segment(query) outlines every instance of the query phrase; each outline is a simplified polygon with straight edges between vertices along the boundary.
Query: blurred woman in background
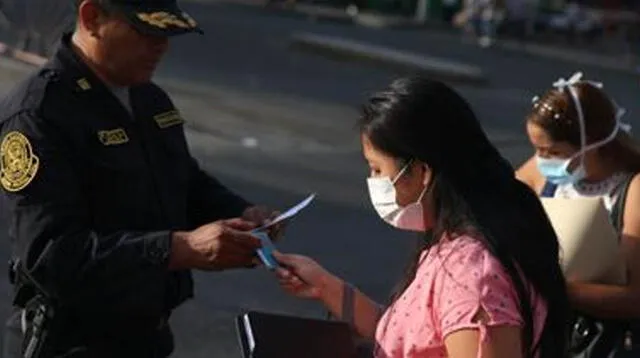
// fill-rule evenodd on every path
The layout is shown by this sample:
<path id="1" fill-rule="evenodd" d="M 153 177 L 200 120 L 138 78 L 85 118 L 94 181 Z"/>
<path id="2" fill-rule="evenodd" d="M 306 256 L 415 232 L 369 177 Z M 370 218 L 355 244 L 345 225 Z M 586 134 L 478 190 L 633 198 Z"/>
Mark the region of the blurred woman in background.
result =
<path id="1" fill-rule="evenodd" d="M 605 205 L 611 216 L 611 221 L 620 234 L 620 245 L 627 263 L 627 285 L 609 285 L 569 281 L 568 288 L 570 303 L 579 313 L 573 332 L 573 353 L 581 357 L 589 351 L 588 357 L 607 357 L 640 356 L 639 344 L 640 334 L 636 322 L 640 317 L 640 175 L 640 149 L 628 133 L 629 127 L 620 121 L 623 112 L 603 90 L 601 84 L 582 80 L 582 73 L 577 73 L 568 80 L 560 79 L 542 98 L 534 98 L 533 109 L 527 118 L 526 127 L 529 138 L 535 150 L 535 155 L 517 171 L 517 177 L 543 197 L 579 198 L 584 197 L 602 197 Z M 604 338 L 595 338 L 599 334 L 604 334 Z"/>

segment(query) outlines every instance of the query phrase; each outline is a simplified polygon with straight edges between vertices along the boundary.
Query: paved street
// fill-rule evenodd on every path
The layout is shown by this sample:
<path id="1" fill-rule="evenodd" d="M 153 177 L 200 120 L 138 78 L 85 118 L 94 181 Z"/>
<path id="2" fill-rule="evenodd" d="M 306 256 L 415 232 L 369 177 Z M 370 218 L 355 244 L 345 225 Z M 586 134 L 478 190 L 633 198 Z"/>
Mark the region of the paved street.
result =
<path id="1" fill-rule="evenodd" d="M 457 38 L 407 30 L 375 30 L 345 25 L 309 22 L 301 18 L 232 5 L 189 4 L 184 7 L 201 22 L 207 35 L 177 38 L 159 73 L 159 80 L 173 95 L 188 122 L 188 135 L 193 152 L 205 167 L 228 185 L 255 201 L 279 208 L 293 204 L 312 191 L 318 193 L 318 200 L 291 225 L 280 250 L 307 253 L 378 299 L 384 300 L 400 271 L 412 242 L 412 235 L 396 232 L 380 221 L 369 205 L 364 181 L 367 171 L 359 152 L 357 132 L 354 127 L 358 103 L 371 91 L 381 88 L 400 73 L 371 66 L 325 59 L 311 54 L 290 51 L 288 41 L 292 33 L 302 31 L 348 38 L 481 66 L 491 79 L 487 86 L 456 85 L 477 110 L 489 135 L 511 161 L 520 162 L 529 152 L 523 132 L 523 118 L 530 105 L 531 97 L 546 88 L 559 76 L 570 76 L 575 69 L 572 65 L 506 52 L 480 49 L 460 42 Z M 234 333 L 233 316 L 247 308 L 316 316 L 325 314 L 318 304 L 291 299 L 281 292 L 268 272 L 256 270 L 221 273 L 197 273 L 196 298 L 177 311 L 173 319 L 177 342 L 176 358 L 239 357 Z M 639 109 L 637 79 L 621 73 L 583 67 L 586 77 L 602 80 L 618 101 L 630 111 L 628 119 L 633 125 L 640 122 L 631 119 Z M 7 60 L 0 60 L 0 93 L 30 70 Z M 0 275 L 0 293 L 8 297 L 8 286 Z M 8 259 L 8 249 L 4 239 L 0 245 L 0 254 Z M 8 300 L 0 300 L 0 309 L 5 313 L 9 305 Z"/>

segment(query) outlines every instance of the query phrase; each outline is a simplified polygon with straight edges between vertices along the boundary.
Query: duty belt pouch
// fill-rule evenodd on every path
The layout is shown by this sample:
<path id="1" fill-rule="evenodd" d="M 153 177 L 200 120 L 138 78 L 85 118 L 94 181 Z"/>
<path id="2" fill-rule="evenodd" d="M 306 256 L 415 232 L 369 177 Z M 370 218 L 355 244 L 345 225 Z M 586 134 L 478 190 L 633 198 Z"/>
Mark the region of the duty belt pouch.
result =
<path id="1" fill-rule="evenodd" d="M 53 352 L 55 332 L 60 330 L 55 328 L 54 306 L 38 295 L 28 302 L 22 314 L 21 323 L 24 335 L 22 349 L 22 357 L 27 358 L 54 358 L 54 352 Z"/>

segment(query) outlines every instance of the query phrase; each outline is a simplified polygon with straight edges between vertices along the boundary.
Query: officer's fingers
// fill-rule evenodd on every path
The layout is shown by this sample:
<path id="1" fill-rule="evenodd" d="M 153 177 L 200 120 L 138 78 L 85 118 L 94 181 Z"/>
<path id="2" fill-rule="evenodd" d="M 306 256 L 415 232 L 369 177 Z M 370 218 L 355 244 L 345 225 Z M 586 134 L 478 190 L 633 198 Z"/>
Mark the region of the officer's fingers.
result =
<path id="1" fill-rule="evenodd" d="M 278 211 L 272 211 L 265 215 L 265 222 L 270 222 L 274 221 L 277 217 L 281 215 L 282 214 Z"/>
<path id="2" fill-rule="evenodd" d="M 258 258 L 254 256 L 252 258 L 253 267 L 260 266 L 264 265 L 262 261 Z"/>
<path id="3" fill-rule="evenodd" d="M 211 264 L 216 267 L 220 269 L 241 268 L 252 268 L 256 266 L 256 262 L 254 260 L 254 256 L 246 253 L 235 251 L 227 251 L 225 252 L 221 252 Z"/>
<path id="4" fill-rule="evenodd" d="M 276 218 L 280 215 L 281 215 L 281 212 L 276 210 L 277 211 L 272 211 L 270 217 L 271 221 L 272 220 Z"/>
<path id="5" fill-rule="evenodd" d="M 262 246 L 261 241 L 259 238 L 250 233 L 236 230 L 229 228 L 224 228 L 222 235 L 222 240 L 224 244 L 246 251 L 254 251 L 258 249 Z"/>
<path id="6" fill-rule="evenodd" d="M 242 218 L 235 218 L 231 219 L 223 220 L 222 223 L 226 226 L 235 230 L 242 231 L 249 231 L 254 229 L 258 226 L 254 222 L 246 220 Z"/>
<path id="7" fill-rule="evenodd" d="M 285 223 L 278 223 L 270 228 L 269 231 L 269 236 L 275 240 L 277 240 L 283 235 L 285 227 Z"/>
<path id="8" fill-rule="evenodd" d="M 223 245 L 221 249 L 220 255 L 230 260 L 235 262 L 240 261 L 245 262 L 247 266 L 251 263 L 258 263 L 257 258 L 257 254 L 256 250 L 252 249 L 248 249 L 243 246 L 237 245 L 234 243 Z"/>
<path id="9" fill-rule="evenodd" d="M 245 254 L 241 256 L 240 261 L 241 259 L 240 263 L 246 268 L 254 268 L 262 264 L 261 260 L 256 257 L 255 252 L 250 252 L 252 253 L 245 253 Z"/>
<path id="10" fill-rule="evenodd" d="M 270 222 L 269 215 L 270 217 L 270 212 L 266 207 L 262 206 L 256 206 L 246 209 L 242 215 L 242 218 L 246 220 L 254 223 L 257 225 L 266 225 Z"/>
<path id="11" fill-rule="evenodd" d="M 243 267 L 251 269 L 258 267 L 261 263 L 258 259 L 257 262 L 255 258 L 249 258 L 249 261 L 246 262 Z"/>

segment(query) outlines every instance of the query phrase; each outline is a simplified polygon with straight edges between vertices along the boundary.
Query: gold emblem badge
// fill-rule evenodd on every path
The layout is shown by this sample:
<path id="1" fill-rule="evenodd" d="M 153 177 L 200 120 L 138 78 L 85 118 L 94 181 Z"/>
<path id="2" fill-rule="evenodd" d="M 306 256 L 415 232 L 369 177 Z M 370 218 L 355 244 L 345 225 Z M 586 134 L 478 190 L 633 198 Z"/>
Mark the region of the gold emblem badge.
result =
<path id="1" fill-rule="evenodd" d="M 91 85 L 89 81 L 85 78 L 81 78 L 77 80 L 77 84 L 79 87 L 81 89 L 85 91 L 91 89 Z"/>
<path id="2" fill-rule="evenodd" d="M 103 130 L 98 132 L 98 137 L 102 144 L 106 146 L 118 145 L 126 143 L 130 140 L 129 139 L 124 129 L 118 128 L 119 129 L 107 130 Z"/>
<path id="3" fill-rule="evenodd" d="M 156 115 L 153 117 L 159 127 L 163 129 L 166 128 L 184 123 L 184 119 L 181 117 L 180 113 L 176 110 L 173 110 Z"/>
<path id="4" fill-rule="evenodd" d="M 21 133 L 13 131 L 7 134 L 0 145 L 0 183 L 4 189 L 10 192 L 17 192 L 25 188 L 34 179 L 39 168 L 39 158 L 33 152 L 32 147 L 28 139 Z"/>
<path id="5" fill-rule="evenodd" d="M 165 29 L 170 26 L 173 26 L 186 29 L 191 29 L 196 27 L 197 23 L 190 17 L 185 13 L 183 13 L 184 19 L 182 19 L 175 15 L 167 12 L 163 12 L 143 13 L 137 13 L 137 17 L 142 21 L 152 26 L 160 28 Z"/>

